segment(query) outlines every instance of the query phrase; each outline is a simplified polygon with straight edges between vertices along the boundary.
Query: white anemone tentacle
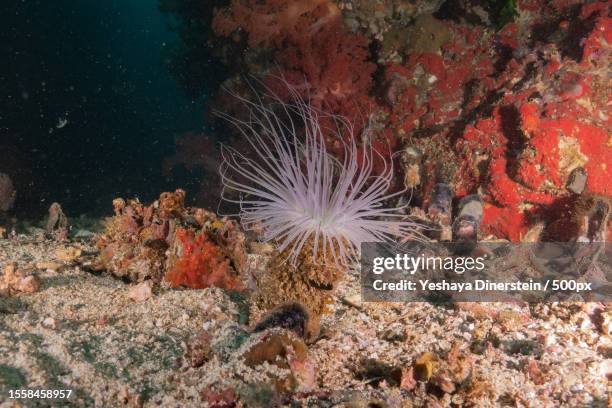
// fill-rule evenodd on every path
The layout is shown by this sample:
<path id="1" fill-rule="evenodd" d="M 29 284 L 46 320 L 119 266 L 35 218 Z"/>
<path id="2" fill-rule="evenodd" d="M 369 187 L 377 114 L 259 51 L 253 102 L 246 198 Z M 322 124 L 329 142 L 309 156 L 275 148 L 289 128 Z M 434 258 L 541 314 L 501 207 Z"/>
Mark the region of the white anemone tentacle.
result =
<path id="1" fill-rule="evenodd" d="M 293 103 L 284 103 L 278 96 L 270 94 L 271 103 L 267 105 L 259 97 L 255 103 L 234 94 L 249 110 L 249 120 L 240 120 L 221 112 L 216 114 L 235 125 L 254 154 L 252 159 L 234 148 L 222 145 L 222 164 L 220 173 L 225 190 L 238 193 L 239 199 L 227 197 L 224 190 L 221 199 L 239 204 L 241 223 L 245 229 L 263 229 L 263 240 L 276 242 L 279 252 L 288 250 L 288 260 L 294 263 L 310 239 L 313 243 L 313 258 L 322 257 L 326 261 L 333 260 L 334 264 L 346 266 L 358 255 L 362 243 L 388 241 L 409 236 L 419 238 L 419 224 L 407 219 L 394 208 L 384 208 L 384 202 L 405 191 L 387 194 L 393 175 L 393 168 L 381 154 L 368 145 L 358 151 L 351 124 L 342 118 L 330 116 L 338 126 L 338 139 L 342 140 L 341 131 L 348 132 L 349 143 L 343 142 L 344 154 L 341 161 L 333 157 L 326 150 L 324 132 L 320 124 L 321 113 L 312 107 L 290 88 Z M 374 174 L 374 154 L 383 159 L 384 167 L 379 175 Z M 296 115 L 302 123 L 303 129 L 294 121 Z"/>

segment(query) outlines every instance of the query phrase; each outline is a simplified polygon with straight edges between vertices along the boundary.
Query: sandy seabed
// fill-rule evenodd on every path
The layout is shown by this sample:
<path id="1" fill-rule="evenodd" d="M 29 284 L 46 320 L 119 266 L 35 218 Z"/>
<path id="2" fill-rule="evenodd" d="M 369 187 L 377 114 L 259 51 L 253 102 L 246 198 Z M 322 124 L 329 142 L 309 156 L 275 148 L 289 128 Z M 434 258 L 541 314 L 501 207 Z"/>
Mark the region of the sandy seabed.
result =
<path id="1" fill-rule="evenodd" d="M 250 334 L 250 338 L 232 352 L 219 352 L 194 364 L 193 341 L 206 333 L 219 343 L 249 331 L 240 324 L 240 306 L 220 289 L 176 290 L 162 287 L 142 301 L 134 300 L 133 286 L 105 274 L 94 274 L 87 270 L 87 254 L 95 250 L 83 243 L 61 243 L 24 236 L 0 241 L 0 272 L 10 261 L 32 270 L 41 280 L 41 288 L 33 294 L 20 293 L 0 296 L 0 408 L 27 406 L 219 406 L 233 406 L 212 397 L 214 390 L 228 390 L 240 400 L 235 406 L 276 405 L 326 407 L 496 406 L 610 406 L 612 362 L 610 307 L 592 304 L 544 304 L 521 307 L 515 305 L 468 303 L 447 307 L 423 303 L 361 303 L 358 274 L 350 274 L 343 280 L 328 314 L 323 318 L 321 334 L 308 348 L 308 364 L 314 368 L 314 389 L 302 390 L 298 388 L 284 396 L 273 396 L 272 388 L 265 385 L 292 374 L 286 369 L 265 362 L 255 367 L 244 365 L 244 351 L 270 333 Z M 10 389 L 73 389 L 69 400 L 9 400 Z M 83 254 L 78 262 L 65 257 L 72 247 Z"/>

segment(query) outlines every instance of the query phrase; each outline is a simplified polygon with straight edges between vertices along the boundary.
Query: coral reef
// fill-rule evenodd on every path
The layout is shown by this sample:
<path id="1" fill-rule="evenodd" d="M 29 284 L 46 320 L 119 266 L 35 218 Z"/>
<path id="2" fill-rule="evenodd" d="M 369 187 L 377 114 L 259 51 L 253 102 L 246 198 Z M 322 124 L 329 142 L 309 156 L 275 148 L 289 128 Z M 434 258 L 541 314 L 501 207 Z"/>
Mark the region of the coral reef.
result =
<path id="1" fill-rule="evenodd" d="M 331 0 L 300 0 L 290 3 L 280 0 L 268 0 L 264 2 L 233 0 L 227 9 L 218 11 L 213 20 L 213 29 L 218 35 L 229 36 L 239 29 L 247 33 L 249 46 L 254 47 L 261 45 L 282 45 L 285 40 L 296 42 L 300 41 L 305 37 L 313 36 L 323 26 L 339 17 L 339 9 Z"/>
<path id="2" fill-rule="evenodd" d="M 608 103 L 602 92 L 606 68 L 611 49 L 608 42 L 610 22 L 608 5 L 600 2 L 578 8 L 572 27 L 564 20 L 554 25 L 550 16 L 537 19 L 530 25 L 509 25 L 501 32 L 499 41 L 512 52 L 506 62 L 506 68 L 498 77 L 497 99 L 488 117 L 482 117 L 465 127 L 465 132 L 459 137 L 455 146 L 463 165 L 456 178 L 458 185 L 466 191 L 473 191 L 480 186 L 485 189 L 488 204 L 485 209 L 485 225 L 492 233 L 515 240 L 520 240 L 533 222 L 543 218 L 547 222 L 553 222 L 565 214 L 553 211 L 573 193 L 565 188 L 573 171 L 582 168 L 586 174 L 586 192 L 608 196 L 612 195 L 608 180 L 612 156 L 612 147 L 609 142 L 610 124 Z M 528 49 L 521 38 L 546 23 L 554 28 Z M 592 53 L 588 44 L 597 44 L 597 53 Z M 467 167 L 472 163 L 481 163 L 478 169 Z M 577 44 L 582 37 L 584 42 L 583 48 Z M 575 42 L 570 50 L 567 43 Z"/>
<path id="3" fill-rule="evenodd" d="M 137 200 L 126 200 L 119 198 L 113 201 L 115 216 L 105 220 L 106 231 L 98 238 L 97 245 L 100 250 L 96 269 L 104 269 L 121 278 L 135 282 L 151 281 L 158 284 L 164 281 L 173 286 L 183 286 L 193 288 L 202 288 L 214 286 L 230 290 L 241 289 L 242 285 L 238 277 L 245 265 L 244 237 L 235 227 L 233 221 L 217 219 L 214 214 L 199 208 L 184 207 L 185 192 L 179 189 L 174 192 L 166 192 L 161 194 L 159 199 L 150 206 L 145 206 Z"/>
<path id="4" fill-rule="evenodd" d="M 218 152 L 213 137 L 192 132 L 177 138 L 175 155 L 163 162 L 163 174 L 175 184 L 183 170 L 203 178 L 197 201 L 217 200 L 217 182 L 225 205 L 236 208 L 241 223 L 190 205 L 185 189 L 161 193 L 152 204 L 118 198 L 95 241 L 76 242 L 60 204 L 52 203 L 46 225 L 0 239 L 0 394 L 10 389 L 72 388 L 78 406 L 393 406 L 610 406 L 612 305 L 598 296 L 610 289 L 610 256 L 603 250 L 612 236 L 610 80 L 612 13 L 610 1 L 474 0 L 160 0 L 161 9 L 179 18 L 175 29 L 183 42 L 168 61 L 179 83 L 191 97 L 202 96 L 214 53 L 229 65 L 223 76 L 243 71 L 252 77 L 234 76 L 224 84 L 229 92 L 213 101 L 229 122 L 210 126 L 227 144 Z M 427 241 L 450 241 L 474 254 L 493 255 L 492 278 L 505 281 L 567 276 L 567 265 L 578 264 L 572 280 L 597 285 L 597 292 L 571 294 L 571 301 L 538 302 L 531 292 L 520 302 L 508 294 L 499 302 L 471 302 L 444 292 L 423 302 L 367 302 L 359 271 L 352 267 L 364 241 L 405 241 L 426 237 Z M 547 262 L 524 244 L 504 251 L 499 238 L 522 242 L 565 241 Z M 14 206 L 15 192 L 11 178 L 0 172 L 0 217 Z M 492 242 L 499 249 L 489 251 L 481 241 Z M 220 180 L 211 175 L 221 163 Z"/>
<path id="5" fill-rule="evenodd" d="M 419 159 L 403 161 L 403 184 L 416 187 L 412 203 L 426 206 L 436 183 L 450 183 L 458 199 L 477 192 L 484 201 L 483 232 L 517 241 L 538 223 L 552 224 L 566 214 L 558 209 L 567 205 L 572 192 L 567 185 L 573 172 L 581 168 L 586 175 L 586 186 L 581 192 L 611 197 L 608 180 L 611 154 L 607 72 L 610 58 L 610 5 L 604 1 L 585 4 L 501 1 L 483 5 L 475 2 L 392 2 L 381 4 L 362 1 L 336 2 L 303 0 L 290 7 L 280 1 L 234 1 L 215 15 L 213 30 L 219 35 L 239 41 L 242 36 L 250 46 L 239 56 L 248 72 L 276 84 L 275 91 L 283 97 L 281 76 L 318 107 L 343 116 L 355 124 L 355 133 L 340 136 L 362 142 L 362 123 L 370 121 L 370 142 L 380 154 L 409 149 L 419 152 Z M 342 159 L 342 143 L 327 134 L 328 149 Z M 322 128 L 330 127 L 323 117 Z M 267 58 L 254 57 L 262 52 Z"/>

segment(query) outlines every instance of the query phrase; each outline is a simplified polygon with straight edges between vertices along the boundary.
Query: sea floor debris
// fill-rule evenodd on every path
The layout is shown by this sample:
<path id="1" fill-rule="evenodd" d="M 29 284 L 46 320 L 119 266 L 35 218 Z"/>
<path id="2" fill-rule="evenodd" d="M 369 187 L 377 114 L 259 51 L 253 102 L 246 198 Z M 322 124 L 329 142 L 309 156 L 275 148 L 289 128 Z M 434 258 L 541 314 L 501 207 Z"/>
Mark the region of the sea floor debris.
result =
<path id="1" fill-rule="evenodd" d="M 498 406 L 504 404 L 519 406 L 610 406 L 610 382 L 612 375 L 611 306 L 592 303 L 554 303 L 525 306 L 496 303 L 457 303 L 452 308 L 425 303 L 360 303 L 359 276 L 353 271 L 342 279 L 328 313 L 322 317 L 320 336 L 305 343 L 296 332 L 280 328 L 252 330 L 256 322 L 246 325 L 242 300 L 219 288 L 181 290 L 162 286 L 146 296 L 134 295 L 142 292 L 141 283 L 127 283 L 109 274 L 92 273 L 85 268 L 96 249 L 84 243 L 51 241 L 20 234 L 18 238 L 0 240 L 0 271 L 17 261 L 21 268 L 32 270 L 41 283 L 38 292 L 3 294 L 0 300 L 0 388 L 4 400 L 8 389 L 31 388 L 72 389 L 74 406 L 281 406 L 295 403 L 307 406 L 419 406 Z M 5 399 L 1 407 L 21 406 Z"/>

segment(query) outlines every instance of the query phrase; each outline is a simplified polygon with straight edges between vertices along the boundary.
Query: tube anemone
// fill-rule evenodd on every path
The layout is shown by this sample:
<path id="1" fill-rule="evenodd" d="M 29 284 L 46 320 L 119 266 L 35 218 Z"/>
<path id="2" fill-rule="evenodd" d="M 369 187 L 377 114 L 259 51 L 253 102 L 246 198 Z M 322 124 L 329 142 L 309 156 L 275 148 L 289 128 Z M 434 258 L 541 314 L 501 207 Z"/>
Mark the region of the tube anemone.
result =
<path id="1" fill-rule="evenodd" d="M 239 204 L 241 223 L 246 230 L 258 229 L 263 231 L 263 240 L 275 242 L 279 252 L 287 254 L 288 260 L 294 263 L 301 252 L 311 246 L 313 260 L 320 262 L 331 262 L 336 266 L 345 266 L 355 259 L 363 242 L 380 242 L 414 235 L 419 225 L 406 219 L 394 208 L 383 207 L 386 200 L 403 192 L 387 194 L 393 175 L 392 166 L 386 162 L 382 174 L 373 174 L 373 159 L 376 152 L 367 144 L 358 152 L 352 125 L 341 117 L 331 116 L 335 123 L 338 140 L 349 139 L 351 143 L 343 143 L 344 153 L 342 160 L 337 160 L 327 152 L 320 119 L 326 115 L 312 107 L 293 91 L 293 102 L 285 103 L 275 95 L 268 96 L 272 103 L 264 103 L 262 99 L 253 102 L 235 95 L 248 109 L 248 119 L 241 120 L 223 113 L 216 113 L 235 125 L 254 153 L 253 158 L 227 145 L 222 146 L 221 176 L 224 187 L 223 200 Z M 239 199 L 227 197 L 228 190 L 238 193 Z"/>

